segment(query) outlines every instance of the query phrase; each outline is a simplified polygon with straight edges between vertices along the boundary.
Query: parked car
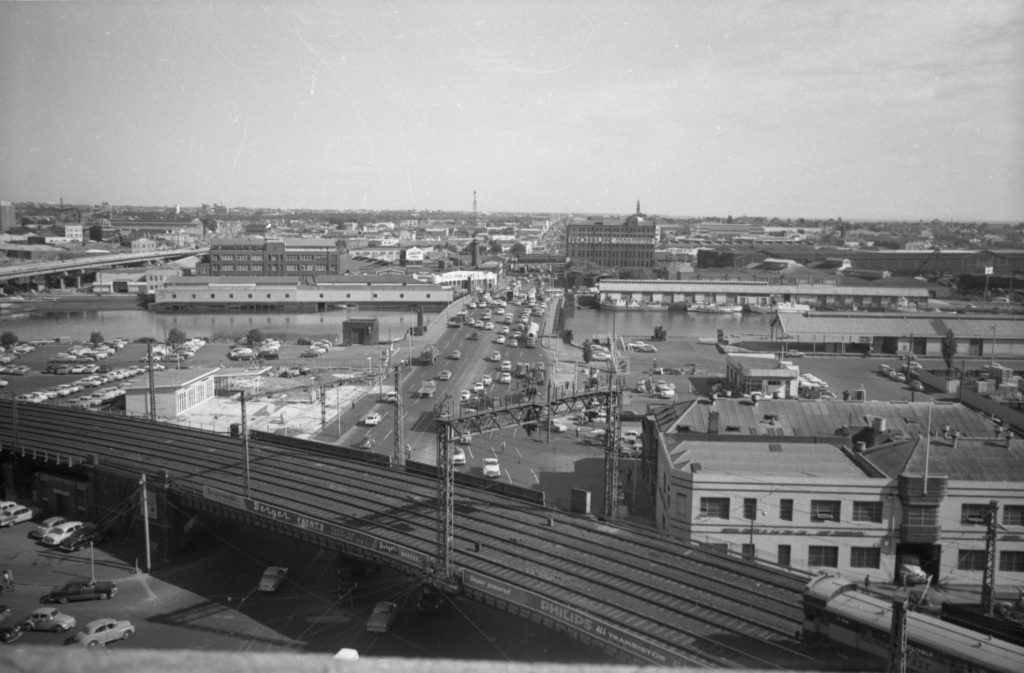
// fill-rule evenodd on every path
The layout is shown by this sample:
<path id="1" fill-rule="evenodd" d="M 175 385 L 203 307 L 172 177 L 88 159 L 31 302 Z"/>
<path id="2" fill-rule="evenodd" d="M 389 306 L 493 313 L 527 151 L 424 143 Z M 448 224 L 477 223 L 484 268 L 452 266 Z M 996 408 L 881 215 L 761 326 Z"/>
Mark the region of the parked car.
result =
<path id="1" fill-rule="evenodd" d="M 382 420 L 381 414 L 374 412 L 369 414 L 365 417 L 363 421 L 364 425 L 371 426 L 375 426 L 380 424 Z"/>
<path id="2" fill-rule="evenodd" d="M 84 523 L 80 521 L 68 521 L 54 528 L 42 538 L 42 544 L 49 546 L 56 546 L 65 540 L 82 527 Z"/>
<path id="3" fill-rule="evenodd" d="M 483 374 L 481 380 L 484 386 L 492 385 L 493 379 L 490 374 Z"/>
<path id="4" fill-rule="evenodd" d="M 502 384 L 511 384 L 512 378 L 511 374 L 508 372 L 502 372 L 499 377 L 498 381 Z"/>
<path id="5" fill-rule="evenodd" d="M 277 591 L 287 578 L 289 570 L 287 567 L 275 566 L 271 566 L 266 569 L 262 576 L 258 587 L 260 591 L 269 592 Z"/>
<path id="6" fill-rule="evenodd" d="M 383 601 L 376 604 L 367 622 L 366 628 L 368 632 L 377 633 L 386 633 L 397 617 L 397 604 L 387 601 Z"/>
<path id="7" fill-rule="evenodd" d="M 920 559 L 916 556 L 907 554 L 900 557 L 898 573 L 900 582 L 907 585 L 925 584 L 930 581 L 929 575 L 922 569 Z"/>
<path id="8" fill-rule="evenodd" d="M 34 514 L 33 510 L 27 506 L 19 506 L 15 508 L 4 512 L 0 516 L 0 527 L 12 527 L 16 524 L 32 520 Z"/>
<path id="9" fill-rule="evenodd" d="M 21 636 L 23 631 L 22 629 L 22 625 L 14 625 L 10 627 L 0 629 L 0 642 L 7 644 L 12 642 Z"/>
<path id="10" fill-rule="evenodd" d="M 461 390 L 460 393 L 460 401 L 465 402 L 469 401 L 472 397 L 472 393 L 468 390 Z"/>
<path id="11" fill-rule="evenodd" d="M 74 532 L 59 544 L 60 549 L 66 551 L 78 551 L 91 545 L 101 542 L 107 538 L 109 530 L 92 523 L 85 523 L 81 528 Z"/>
<path id="12" fill-rule="evenodd" d="M 84 630 L 75 635 L 74 641 L 88 647 L 92 647 L 118 640 L 128 640 L 134 635 L 135 628 L 129 620 L 116 620 L 109 617 L 93 620 L 86 624 Z"/>
<path id="13" fill-rule="evenodd" d="M 45 519 L 34 529 L 29 533 L 29 537 L 37 539 L 41 539 L 54 528 L 68 521 L 65 517 L 59 516 L 53 516 Z"/>
<path id="14" fill-rule="evenodd" d="M 4 514 L 15 509 L 19 507 L 18 503 L 14 501 L 0 501 L 0 515 Z"/>
<path id="15" fill-rule="evenodd" d="M 29 631 L 33 630 L 44 631 L 63 632 L 75 627 L 77 623 L 76 619 L 72 616 L 62 613 L 57 608 L 49 607 L 35 609 L 22 623 L 20 627 L 24 630 Z"/>
<path id="16" fill-rule="evenodd" d="M 429 584 L 425 584 L 421 587 L 417 602 L 417 612 L 426 613 L 436 612 L 442 608 L 444 604 L 444 595 L 441 590 Z"/>
<path id="17" fill-rule="evenodd" d="M 66 603 L 70 601 L 78 601 L 99 599 L 103 601 L 114 596 L 118 590 L 116 583 L 112 581 L 77 580 L 69 582 L 41 597 L 41 602 L 48 603 Z"/>
<path id="18" fill-rule="evenodd" d="M 483 476 L 489 478 L 499 478 L 501 475 L 501 471 L 498 459 L 494 458 L 485 458 L 483 462 Z"/>

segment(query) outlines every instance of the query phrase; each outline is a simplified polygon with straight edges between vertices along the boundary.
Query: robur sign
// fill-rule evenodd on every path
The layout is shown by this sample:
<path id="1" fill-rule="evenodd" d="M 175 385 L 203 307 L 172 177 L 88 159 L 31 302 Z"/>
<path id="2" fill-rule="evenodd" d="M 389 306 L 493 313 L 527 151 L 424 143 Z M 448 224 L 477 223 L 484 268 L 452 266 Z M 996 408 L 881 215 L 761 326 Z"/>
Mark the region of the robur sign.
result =
<path id="1" fill-rule="evenodd" d="M 227 381 L 227 389 L 234 391 L 244 391 L 250 393 L 257 394 L 260 387 L 261 380 L 256 377 L 233 377 Z"/>

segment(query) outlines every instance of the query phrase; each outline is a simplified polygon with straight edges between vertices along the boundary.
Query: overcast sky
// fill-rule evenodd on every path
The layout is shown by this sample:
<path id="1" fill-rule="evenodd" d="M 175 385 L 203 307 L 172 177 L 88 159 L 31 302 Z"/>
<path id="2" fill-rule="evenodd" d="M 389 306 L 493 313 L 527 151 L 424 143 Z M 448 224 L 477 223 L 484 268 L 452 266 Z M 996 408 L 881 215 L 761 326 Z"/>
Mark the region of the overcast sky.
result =
<path id="1" fill-rule="evenodd" d="M 196 3 L 30 2 L 0 4 L 0 199 L 154 205 L 221 203 L 230 206 L 470 210 L 475 189 L 481 211 L 631 212 L 638 199 L 649 214 L 926 219 L 1024 220 L 1024 2 L 788 1 L 779 2 L 554 0 L 221 2 Z"/>

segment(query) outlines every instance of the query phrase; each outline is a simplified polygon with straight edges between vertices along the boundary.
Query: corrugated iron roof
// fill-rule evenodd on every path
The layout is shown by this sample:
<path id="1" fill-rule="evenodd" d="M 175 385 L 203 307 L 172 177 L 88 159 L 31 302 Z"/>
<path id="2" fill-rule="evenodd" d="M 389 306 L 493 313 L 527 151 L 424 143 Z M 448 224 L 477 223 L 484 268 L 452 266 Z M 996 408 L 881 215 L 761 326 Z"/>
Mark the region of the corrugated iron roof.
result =
<path id="1" fill-rule="evenodd" d="M 790 336 L 809 335 L 813 334 L 843 336 L 855 335 L 876 336 L 890 336 L 943 337 L 952 329 L 955 338 L 1024 339 L 1024 324 L 1019 316 L 1005 316 L 926 313 L 917 314 L 901 313 L 884 314 L 872 313 L 837 313 L 779 314 L 778 320 L 784 332 Z"/>
<path id="2" fill-rule="evenodd" d="M 693 469 L 694 464 L 699 464 L 699 471 L 718 474 L 755 475 L 781 477 L 868 478 L 867 474 L 861 469 L 837 446 L 824 443 L 751 442 L 705 442 L 698 440 L 684 440 L 669 452 L 674 469 Z"/>

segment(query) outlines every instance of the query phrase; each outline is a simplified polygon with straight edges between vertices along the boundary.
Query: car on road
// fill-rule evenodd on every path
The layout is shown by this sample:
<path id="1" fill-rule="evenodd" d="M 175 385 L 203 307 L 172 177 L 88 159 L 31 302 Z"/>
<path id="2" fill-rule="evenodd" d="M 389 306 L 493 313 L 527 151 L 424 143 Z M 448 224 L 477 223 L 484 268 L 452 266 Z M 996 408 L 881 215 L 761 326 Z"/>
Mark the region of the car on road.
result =
<path id="1" fill-rule="evenodd" d="M 43 607 L 35 610 L 25 619 L 21 622 L 21 629 L 28 631 L 35 630 L 42 631 L 63 632 L 75 627 L 77 623 L 76 619 L 72 616 L 62 613 L 59 609 L 51 607 Z"/>
<path id="2" fill-rule="evenodd" d="M 34 515 L 32 508 L 25 506 L 19 506 L 13 509 L 8 510 L 0 514 L 0 527 L 12 527 L 17 524 L 22 522 L 31 521 Z"/>
<path id="3" fill-rule="evenodd" d="M 483 328 L 486 330 L 493 330 L 494 326 L 493 322 L 489 321 L 487 321 L 486 323 L 485 321 Z"/>
<path id="4" fill-rule="evenodd" d="M 471 391 L 467 390 L 461 390 L 460 393 L 460 401 L 465 402 L 469 401 L 472 397 Z"/>
<path id="5" fill-rule="evenodd" d="M 501 471 L 498 459 L 496 458 L 485 458 L 483 461 L 483 476 L 487 478 L 499 478 L 501 475 Z"/>
<path id="6" fill-rule="evenodd" d="M 512 372 L 512 365 L 510 360 L 504 360 L 501 362 L 500 369 L 501 372 Z"/>
<path id="7" fill-rule="evenodd" d="M 357 448 L 362 449 L 372 449 L 375 443 L 373 437 L 368 434 L 361 439 L 357 445 Z"/>
<path id="8" fill-rule="evenodd" d="M 784 355 L 788 358 L 800 358 L 804 357 L 804 352 L 797 350 L 787 350 Z"/>
<path id="9" fill-rule="evenodd" d="M 505 344 L 506 340 L 505 336 L 499 334 L 496 338 L 495 342 L 498 344 Z"/>
<path id="10" fill-rule="evenodd" d="M 467 460 L 465 451 L 461 447 L 455 446 L 452 450 L 452 465 L 466 465 Z"/>
<path id="11" fill-rule="evenodd" d="M 507 372 L 502 372 L 499 377 L 498 381 L 502 384 L 511 384 L 512 380 L 511 373 Z"/>
<path id="12" fill-rule="evenodd" d="M 924 392 L 924 386 L 920 380 L 914 380 L 910 382 L 909 387 L 913 390 L 919 392 Z"/>
<path id="13" fill-rule="evenodd" d="M 109 581 L 78 580 L 66 583 L 61 587 L 55 589 L 41 597 L 40 601 L 44 603 L 66 603 L 70 601 L 98 600 L 106 600 L 116 595 L 118 588 L 115 582 Z"/>
<path id="14" fill-rule="evenodd" d="M 274 566 L 270 566 L 264 572 L 260 580 L 258 587 L 259 591 L 268 592 L 272 592 L 277 591 L 287 578 L 289 571 L 288 567 Z"/>
<path id="15" fill-rule="evenodd" d="M 455 360 L 460 360 L 461 358 L 461 351 L 459 350 L 454 350 L 450 353 L 449 358 Z"/>
<path id="16" fill-rule="evenodd" d="M 473 392 L 477 393 L 481 393 L 485 392 L 485 387 L 482 381 L 478 381 L 473 384 Z"/>
<path id="17" fill-rule="evenodd" d="M 500 362 L 502 358 L 500 351 L 495 350 L 491 353 L 490 360 L 493 362 Z"/>
<path id="18" fill-rule="evenodd" d="M 110 618 L 102 618 L 88 622 L 83 630 L 74 636 L 74 641 L 88 647 L 92 647 L 118 640 L 128 640 L 135 634 L 135 628 L 129 620 L 117 620 Z"/>
<path id="19" fill-rule="evenodd" d="M 374 412 L 367 415 L 363 420 L 363 424 L 367 426 L 374 426 L 379 425 L 382 421 L 382 416 L 378 413 Z"/>
<path id="20" fill-rule="evenodd" d="M 489 374 L 485 374 L 481 376 L 481 381 L 485 387 L 493 384 L 493 377 Z"/>
<path id="21" fill-rule="evenodd" d="M 84 523 L 80 521 L 68 521 L 54 528 L 42 538 L 41 542 L 45 545 L 50 546 L 56 546 L 68 538 L 74 533 L 83 527 Z"/>
<path id="22" fill-rule="evenodd" d="M 438 375 L 438 380 L 450 380 L 452 377 L 452 370 L 442 370 Z"/>
<path id="23" fill-rule="evenodd" d="M 376 604 L 367 622 L 366 628 L 368 632 L 375 633 L 386 633 L 397 618 L 397 604 L 389 601 L 383 601 Z"/>
<path id="24" fill-rule="evenodd" d="M 45 519 L 34 529 L 28 533 L 30 538 L 41 539 L 54 528 L 68 521 L 67 518 L 60 516 L 53 516 Z"/>
<path id="25" fill-rule="evenodd" d="M 561 422 L 557 421 L 552 421 L 550 426 L 552 431 L 561 433 L 562 432 L 566 432 L 568 429 L 567 425 Z"/>
<path id="26" fill-rule="evenodd" d="M 508 326 L 502 326 L 498 332 L 502 335 L 508 335 L 510 331 Z"/>

